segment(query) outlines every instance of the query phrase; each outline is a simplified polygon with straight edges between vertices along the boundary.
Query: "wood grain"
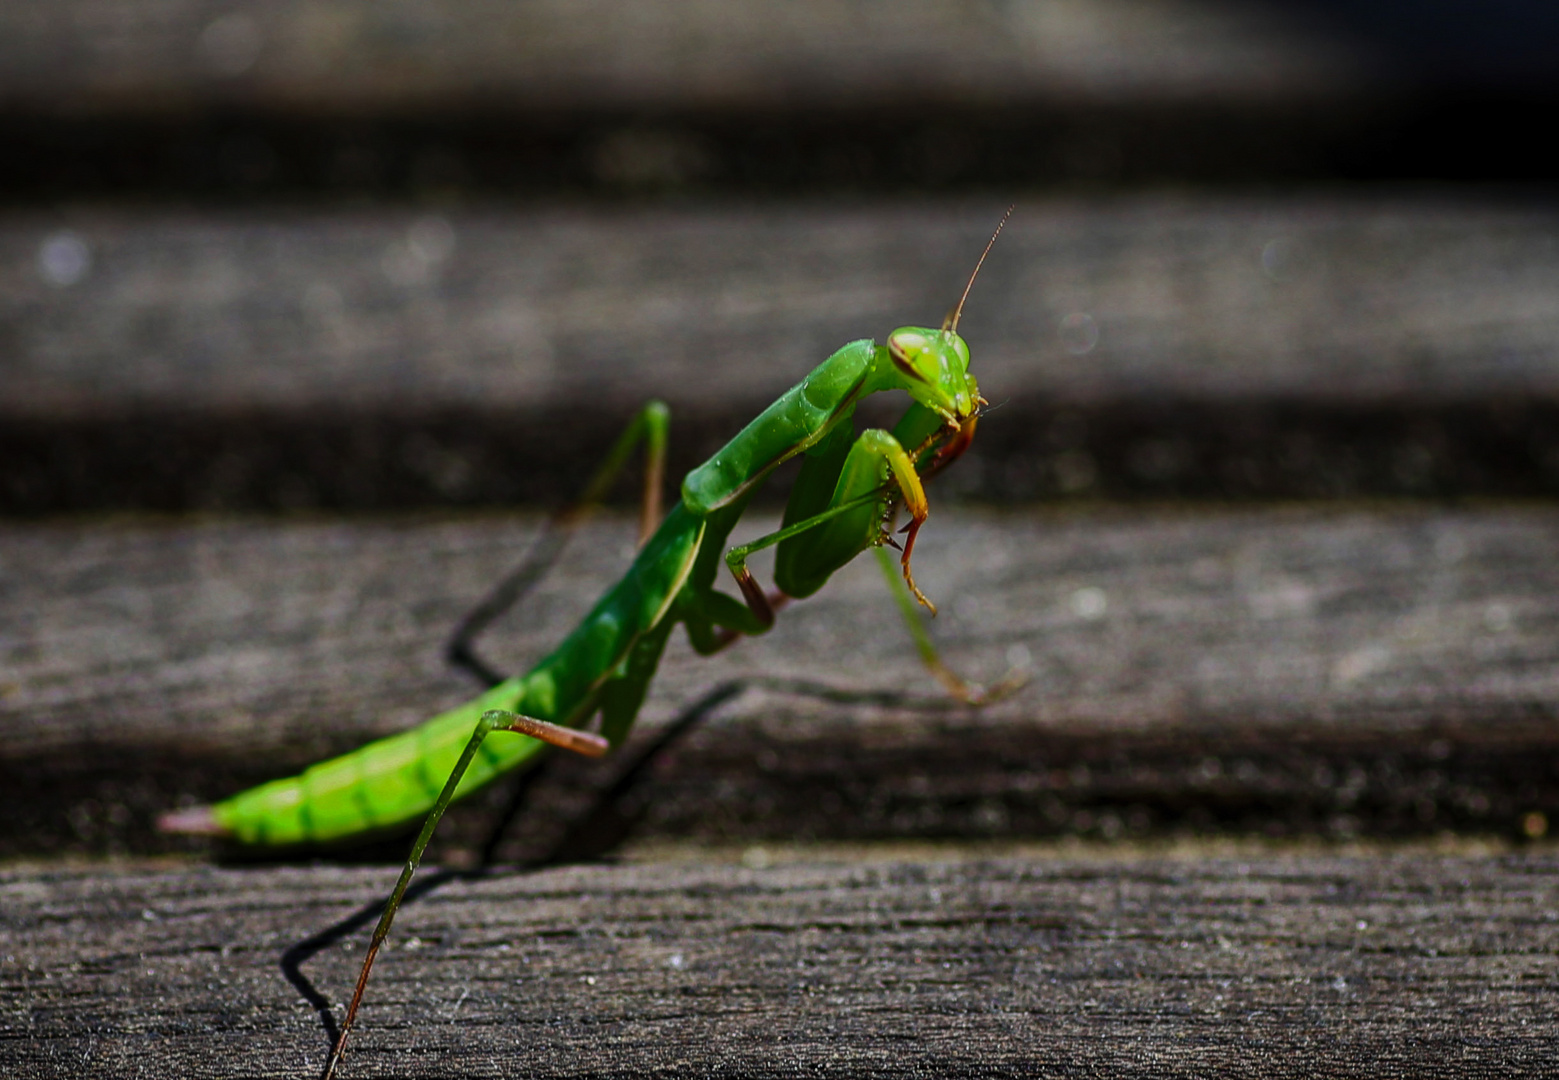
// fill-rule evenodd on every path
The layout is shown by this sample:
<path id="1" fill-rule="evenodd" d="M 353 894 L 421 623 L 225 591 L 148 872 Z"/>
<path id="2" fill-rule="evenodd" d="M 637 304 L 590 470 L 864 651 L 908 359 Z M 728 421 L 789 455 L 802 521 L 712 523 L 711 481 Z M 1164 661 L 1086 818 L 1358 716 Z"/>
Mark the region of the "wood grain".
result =
<path id="1" fill-rule="evenodd" d="M 214 105 L 258 107 L 300 113 L 381 113 L 458 106 L 468 109 L 508 105 L 773 109 L 848 99 L 929 101 L 1055 98 L 1089 100 L 1258 96 L 1283 100 L 1324 98 L 1389 82 L 1345 36 L 1298 12 L 1201 2 L 1170 11 L 1123 1 L 975 6 L 940 0 L 893 5 L 811 0 L 782 5 L 731 5 L 702 0 L 648 12 L 627 1 L 429 4 L 410 7 L 341 0 L 324 7 L 309 3 L 207 2 L 110 4 L 95 0 L 10 5 L 0 19 L 5 61 L 0 67 L 0 101 L 67 115 L 90 111 L 178 113 Z"/>
<path id="2" fill-rule="evenodd" d="M 673 468 L 702 461 L 764 404 L 844 342 L 942 318 L 1001 208 L 950 202 L 914 208 L 586 211 L 121 213 L 10 214 L 0 224 L 0 373 L 8 389 L 0 408 L 0 507 L 13 514 L 123 509 L 369 508 L 561 500 L 576 492 L 597 454 L 642 400 L 657 395 L 674 406 Z M 1022 203 L 972 295 L 963 324 L 985 394 L 999 404 L 949 483 L 989 501 L 1084 495 L 1120 497 L 1329 497 L 1341 495 L 1550 495 L 1559 489 L 1559 304 L 1558 221 L 1547 207 L 1483 201 L 1300 198 L 1235 200 L 1136 197 Z M 89 262 L 71 285 L 50 278 L 48 250 L 77 243 Z"/>
<path id="3" fill-rule="evenodd" d="M 1540 1074 L 1555 1053 L 1553 1002 L 1559 867 L 1551 856 L 1453 858 L 1422 855 L 1363 859 L 1331 856 L 1153 859 L 806 861 L 765 869 L 678 863 L 576 868 L 445 882 L 403 912 L 396 945 L 382 958 L 345 1075 L 443 1077 L 528 1075 L 1009 1076 L 1496 1077 Z M 4 1058 L 8 1076 L 139 1076 L 149 1060 L 177 1075 L 305 1076 L 319 1070 L 328 1027 L 308 999 L 337 1005 L 348 991 L 362 947 L 363 930 L 302 961 L 292 986 L 279 969 L 285 953 L 383 894 L 387 872 L 314 867 L 265 870 L 123 867 L 0 872 Z"/>
<path id="4" fill-rule="evenodd" d="M 1514 835 L 1530 812 L 1554 814 L 1559 595 L 1553 561 L 1559 517 L 1542 506 L 1449 510 L 1347 506 L 1330 509 L 936 511 L 917 551 L 919 581 L 944 607 L 933 628 L 950 662 L 977 679 L 997 679 L 1012 660 L 1033 667 L 1031 685 L 1009 701 L 976 713 L 942 704 L 915 660 L 870 560 L 858 561 L 816 598 L 787 611 L 774 631 L 712 660 L 698 660 L 677 639 L 644 713 L 650 730 L 718 681 L 754 675 L 808 678 L 842 689 L 901 689 L 931 704 L 847 706 L 757 690 L 736 701 L 657 774 L 646 829 L 713 838 L 1092 835 L 1104 837 L 1194 830 L 1329 835 L 1434 833 L 1449 828 Z M 6 683 L 0 703 L 5 839 L 11 851 L 157 849 L 149 817 L 182 799 L 218 797 L 403 727 L 468 697 L 473 687 L 444 666 L 440 647 L 453 624 L 534 535 L 534 519 L 6 524 L 0 531 Z M 627 559 L 633 527 L 619 518 L 591 526 L 558 574 L 493 639 L 490 655 L 517 668 L 555 643 Z M 589 766 L 567 773 L 529 830 L 533 841 L 548 834 L 606 774 Z M 474 843 L 484 817 L 449 834 Z"/>
<path id="5" fill-rule="evenodd" d="M 638 826 L 620 862 L 532 869 L 623 765 L 558 762 L 485 874 L 426 871 L 379 969 L 346 1075 L 1529 1077 L 1552 1067 L 1559 861 L 1544 837 L 1559 811 L 1559 511 L 1529 498 L 1559 494 L 1559 216 L 1541 199 L 1479 189 L 1261 194 L 1285 177 L 1552 178 L 1540 145 L 1503 132 L 1548 123 L 1552 103 L 1509 82 L 1498 100 L 1447 95 L 1403 74 L 1412 45 L 1274 7 L 1217 0 L 734 4 L 253 2 L 64 0 L 0 5 L 0 633 L 0 1073 L 8 1077 L 316 1075 L 380 897 L 407 843 L 393 834 L 344 850 L 249 856 L 154 834 L 157 812 L 219 797 L 414 723 L 473 692 L 440 656 L 448 631 L 538 533 L 540 504 L 568 499 L 631 410 L 653 395 L 672 403 L 677 475 L 845 340 L 941 319 L 1011 191 L 1022 198 L 962 324 L 992 409 L 973 452 L 938 484 L 916 571 L 943 610 L 932 629 L 952 665 L 984 681 L 1025 665 L 1029 686 L 983 712 L 937 698 L 869 564 L 853 567 L 764 636 L 707 661 L 674 642 L 631 751 L 713 685 L 746 686 L 613 808 Z M 632 525 L 606 513 L 487 649 L 514 670 L 552 646 L 627 561 Z M 510 795 L 499 785 L 449 815 L 433 860 L 470 867 Z M 1499 53 L 1502 78 L 1544 53 L 1536 37 Z M 783 679 L 888 695 L 798 695 Z M 1174 193 L 1209 177 L 1240 191 Z"/>
<path id="6" fill-rule="evenodd" d="M 351 0 L 329 3 L 99 2 L 9 4 L 0 15 L 0 136 L 11 151 L 0 162 L 0 195 L 44 206 L 66 199 L 120 199 L 128 190 L 153 199 L 454 199 L 537 195 L 636 197 L 741 191 L 803 194 L 1031 187 L 1059 182 L 1332 175 L 1340 162 L 1370 171 L 1405 155 L 1500 175 L 1520 148 L 1485 136 L 1423 95 L 1424 87 L 1391 57 L 1404 38 L 1291 7 L 1188 0 L 1172 8 L 1126 0 L 968 5 L 949 0 L 888 4 L 833 0 L 737 5 L 705 0 L 646 9 L 625 0 L 427 3 L 412 8 Z M 1502 48 L 1502 74 L 1514 63 L 1515 43 Z"/>

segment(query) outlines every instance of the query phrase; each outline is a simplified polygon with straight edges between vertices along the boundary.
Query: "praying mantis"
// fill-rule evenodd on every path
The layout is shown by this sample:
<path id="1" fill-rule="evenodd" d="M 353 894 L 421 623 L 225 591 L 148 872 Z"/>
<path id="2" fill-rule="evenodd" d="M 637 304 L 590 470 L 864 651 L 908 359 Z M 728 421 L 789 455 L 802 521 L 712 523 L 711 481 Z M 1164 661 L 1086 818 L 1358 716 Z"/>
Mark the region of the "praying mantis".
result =
<path id="1" fill-rule="evenodd" d="M 915 583 L 911 566 L 916 537 L 930 512 L 923 481 L 954 462 L 970 445 L 985 400 L 969 370 L 969 350 L 956 328 L 980 268 L 1013 211 L 1009 208 L 982 251 L 955 307 L 939 329 L 902 326 L 880 344 L 868 339 L 849 342 L 778 398 L 710 459 L 686 474 L 677 503 L 662 516 L 659 503 L 669 426 L 668 408 L 654 401 L 638 412 L 577 505 L 592 506 L 637 449 L 644 446 L 645 484 L 638 551 L 631 566 L 562 642 L 525 675 L 504 679 L 471 651 L 475 635 L 519 596 L 534 566 L 555 557 L 557 547 L 511 574 L 457 630 L 450 656 L 488 680 L 489 691 L 414 728 L 215 804 L 170 812 L 157 823 L 164 832 L 219 836 L 245 845 L 274 846 L 337 840 L 423 818 L 424 823 L 379 919 L 323 1076 L 330 1080 L 341 1063 L 375 960 L 432 836 L 449 803 L 509 771 L 535 764 L 548 745 L 596 757 L 622 744 L 633 725 L 672 629 L 682 624 L 696 653 L 707 655 L 771 628 L 782 605 L 817 593 L 834 573 L 870 547 L 876 552 L 925 665 L 953 697 L 979 705 L 1016 689 L 1023 677 L 1012 673 L 989 690 L 965 681 L 941 663 L 914 606 L 936 609 Z M 779 529 L 746 543 L 725 547 L 754 493 L 778 466 L 797 456 L 804 458 Z M 853 415 L 863 397 L 894 389 L 908 392 L 912 402 L 894 428 L 854 432 Z M 753 552 L 775 547 L 774 591 L 765 591 L 746 564 Z M 714 588 L 722 557 L 742 599 Z M 896 535 L 894 529 L 901 507 L 910 519 Z M 582 729 L 598 713 L 600 734 Z M 895 568 L 887 547 L 901 552 Z M 562 532 L 578 517 L 565 514 Z"/>

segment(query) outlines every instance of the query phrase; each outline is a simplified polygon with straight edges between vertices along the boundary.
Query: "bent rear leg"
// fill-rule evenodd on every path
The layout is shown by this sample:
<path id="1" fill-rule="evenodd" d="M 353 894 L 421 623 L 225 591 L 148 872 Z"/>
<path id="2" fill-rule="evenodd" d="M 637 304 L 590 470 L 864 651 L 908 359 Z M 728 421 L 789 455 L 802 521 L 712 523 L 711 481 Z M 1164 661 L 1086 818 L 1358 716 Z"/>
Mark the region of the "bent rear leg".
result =
<path id="1" fill-rule="evenodd" d="M 669 410 L 662 402 L 651 401 L 635 416 L 608 454 L 577 501 L 552 516 L 518 566 L 503 577 L 488 595 L 461 620 L 446 646 L 447 661 L 467 671 L 489 688 L 498 685 L 507 678 L 476 653 L 475 640 L 485 629 L 530 592 L 556 563 L 576 529 L 602 501 L 608 488 L 641 441 L 645 444 L 643 489 L 639 527 L 639 544 L 643 543 L 660 523 L 666 451 L 669 435 Z"/>

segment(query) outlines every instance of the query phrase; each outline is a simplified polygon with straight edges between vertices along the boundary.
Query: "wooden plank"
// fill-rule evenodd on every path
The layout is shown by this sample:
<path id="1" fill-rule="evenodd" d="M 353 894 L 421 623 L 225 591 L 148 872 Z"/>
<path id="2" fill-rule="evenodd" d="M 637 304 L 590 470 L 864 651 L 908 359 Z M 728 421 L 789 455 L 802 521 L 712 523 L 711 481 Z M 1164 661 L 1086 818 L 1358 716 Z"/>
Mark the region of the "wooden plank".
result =
<path id="1" fill-rule="evenodd" d="M 10 514 L 121 508 L 382 507 L 567 498 L 618 426 L 643 399 L 659 395 L 676 409 L 675 467 L 702 460 L 762 405 L 843 342 L 905 324 L 940 321 L 1001 208 L 963 203 L 910 208 L 613 210 L 154 213 L 105 211 L 7 215 L 0 225 L 0 375 L 8 389 L 0 409 L 0 505 Z M 1559 220 L 1548 207 L 1481 201 L 1302 198 L 1237 201 L 1159 197 L 1023 202 L 971 297 L 964 324 L 983 388 L 1001 406 L 949 482 L 989 500 L 1062 495 L 1268 497 L 1364 494 L 1551 494 L 1559 489 L 1559 351 Z"/>
<path id="2" fill-rule="evenodd" d="M 1411 132 L 1426 119 L 1413 110 L 1414 80 L 1338 22 L 1293 9 L 1190 0 L 1169 8 L 1127 0 L 974 6 L 943 0 L 887 5 L 850 0 L 734 5 L 705 0 L 646 9 L 627 1 L 425 4 L 411 8 L 352 0 L 330 3 L 69 3 L 9 5 L 0 14 L 0 136 L 11 151 L 0 162 L 0 192 L 31 201 L 120 196 L 125 191 L 176 198 L 320 195 L 444 197 L 477 193 L 647 194 L 742 190 L 851 191 L 1175 176 L 1331 175 L 1336 161 L 1376 165 L 1389 129 L 1396 156 L 1407 142 L 1433 160 L 1491 169 L 1491 156 L 1446 152 L 1457 133 L 1440 124 L 1437 144 Z"/>
<path id="3" fill-rule="evenodd" d="M 976 679 L 997 679 L 1011 661 L 1033 665 L 1034 679 L 1023 693 L 990 709 L 837 704 L 760 691 L 737 700 L 655 775 L 645 827 L 651 834 L 731 838 L 1092 835 L 1108 837 L 1206 831 L 1289 834 L 1541 833 L 1554 813 L 1559 597 L 1554 560 L 1559 514 L 1542 506 L 1354 508 L 1171 511 L 1107 509 L 1013 513 L 937 510 L 917 550 L 918 579 L 943 608 L 933 628 L 951 663 Z M 0 796 L 8 852 L 166 850 L 148 828 L 153 815 L 183 799 L 216 798 L 413 723 L 470 695 L 472 685 L 443 666 L 441 644 L 457 620 L 529 541 L 536 519 L 450 519 L 9 524 L 0 529 L 0 633 L 7 672 L 0 702 Z M 719 681 L 753 675 L 804 677 L 837 687 L 935 693 L 915 660 L 870 560 L 859 560 L 814 599 L 788 609 L 773 632 L 711 660 L 696 659 L 677 636 L 644 714 L 650 730 Z M 631 524 L 613 519 L 592 526 L 561 569 L 493 641 L 492 656 L 517 667 L 552 646 L 621 567 L 632 544 Z M 565 771 L 510 854 L 536 853 L 609 772 L 583 765 Z M 491 802 L 457 817 L 447 835 L 455 848 L 479 842 L 491 819 Z"/>
<path id="4" fill-rule="evenodd" d="M 732 5 L 710 0 L 644 9 L 625 0 L 386 4 L 357 0 L 318 3 L 62 1 L 6 4 L 0 24 L 0 195 L 48 206 L 65 199 L 274 197 L 433 198 L 551 194 L 657 195 L 702 192 L 909 192 L 1066 184 L 1365 179 L 1547 181 L 1551 176 L 1539 144 L 1503 138 L 1501 129 L 1542 125 L 1550 109 L 1553 27 L 1522 7 L 1443 12 L 1429 24 L 1393 11 L 1191 0 L 1168 5 L 1126 0 L 1047 0 L 970 6 L 949 0 L 886 4 L 848 0 Z"/>
<path id="5" fill-rule="evenodd" d="M 1251 1078 L 1531 1076 L 1547 1069 L 1559 1040 L 1552 1009 L 1559 867 L 1550 853 L 1501 858 L 1439 857 L 1424 853 L 1382 857 L 1108 858 L 804 862 L 766 868 L 676 863 L 573 868 L 448 881 L 403 912 L 396 944 L 382 957 L 344 1076 L 510 1076 L 519 1061 L 530 1076 L 726 1075 L 763 1076 L 1214 1075 Z M 125 866 L 0 871 L 5 1011 L 0 1056 L 10 1077 L 185 1075 L 299 1076 L 317 1072 L 328 1044 L 327 1026 L 309 1000 L 337 1006 L 350 990 L 363 930 L 303 961 L 292 986 L 277 968 L 289 950 L 383 895 L 387 872 L 320 867 L 238 871 L 199 867 L 162 870 Z"/>
<path id="6" fill-rule="evenodd" d="M 1345 36 L 1300 13 L 1193 1 L 1170 10 L 1119 0 L 970 7 L 948 0 L 884 5 L 833 0 L 733 6 L 705 0 L 647 12 L 626 0 L 434 3 L 409 7 L 348 0 L 331 3 L 104 3 L 99 0 L 67 0 L 61 3 L 9 5 L 0 18 L 0 101 L 69 116 L 86 111 L 179 113 L 215 106 L 253 106 L 295 113 L 374 113 L 505 104 L 773 109 L 859 98 L 914 101 L 1062 98 L 1098 100 L 1260 95 L 1281 100 L 1324 98 L 1388 81 Z"/>
<path id="7" fill-rule="evenodd" d="M 1399 12 L 1202 0 L 1165 4 L 1049 0 L 972 6 L 944 0 L 888 5 L 842 0 L 732 6 L 707 0 L 645 10 L 624 1 L 392 5 L 366 3 L 69 3 L 10 4 L 0 15 L 0 133 L 11 152 L 0 160 L 0 192 L 48 205 L 63 197 L 249 198 L 253 196 L 447 197 L 452 193 L 683 194 L 696 191 L 918 191 L 1073 183 L 1317 179 L 1548 180 L 1545 158 L 1531 141 L 1505 139 L 1485 118 L 1497 112 L 1510 128 L 1544 122 L 1554 28 L 1518 5 L 1412 21 Z"/>

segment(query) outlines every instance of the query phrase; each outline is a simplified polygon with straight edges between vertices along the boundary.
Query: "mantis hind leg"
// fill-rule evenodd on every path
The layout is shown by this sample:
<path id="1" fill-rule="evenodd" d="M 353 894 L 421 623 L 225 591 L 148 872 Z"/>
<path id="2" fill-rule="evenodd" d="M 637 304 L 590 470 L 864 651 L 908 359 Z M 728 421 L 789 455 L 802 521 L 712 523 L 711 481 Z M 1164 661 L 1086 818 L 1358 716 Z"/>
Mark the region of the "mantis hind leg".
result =
<path id="1" fill-rule="evenodd" d="M 446 648 L 446 658 L 492 688 L 507 678 L 475 652 L 475 640 L 481 632 L 531 591 L 557 561 L 576 529 L 599 504 L 640 442 L 645 445 L 643 490 L 638 538 L 641 545 L 660 523 L 666 451 L 669 435 L 669 410 L 662 402 L 651 401 L 633 418 L 576 501 L 551 517 L 518 566 L 508 573 L 459 623 Z"/>
<path id="2" fill-rule="evenodd" d="M 527 735 L 590 756 L 601 756 L 609 748 L 606 740 L 588 733 L 508 712 L 493 710 L 482 715 L 456 764 L 427 817 L 375 928 L 347 1011 L 323 1073 L 324 1080 L 330 1080 L 343 1058 L 347 1042 L 361 1004 L 375 959 L 386 938 L 432 836 L 484 740 L 495 731 L 510 731 Z"/>

